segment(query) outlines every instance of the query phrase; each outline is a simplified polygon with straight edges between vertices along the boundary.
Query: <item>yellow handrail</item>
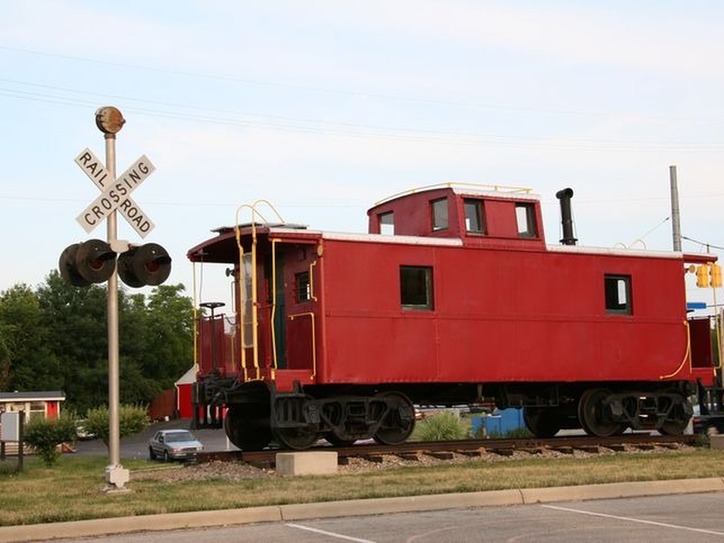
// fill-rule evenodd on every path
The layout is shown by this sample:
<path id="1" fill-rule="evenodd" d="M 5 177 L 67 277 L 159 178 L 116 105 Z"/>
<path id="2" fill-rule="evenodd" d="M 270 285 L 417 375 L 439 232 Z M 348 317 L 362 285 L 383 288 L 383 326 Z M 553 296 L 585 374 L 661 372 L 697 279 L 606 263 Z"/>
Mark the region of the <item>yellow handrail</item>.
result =
<path id="1" fill-rule="evenodd" d="M 658 378 L 661 380 L 667 379 L 674 376 L 680 372 L 688 360 L 690 365 L 690 372 L 691 370 L 691 358 L 690 360 L 691 344 L 690 329 L 688 321 L 684 320 L 684 324 L 686 329 L 686 334 L 687 342 L 686 349 L 683 360 L 677 369 L 672 373 L 667 375 L 663 375 Z"/>
<path id="2" fill-rule="evenodd" d="M 277 293 L 276 292 L 277 281 L 276 276 L 276 244 L 279 240 L 274 238 L 272 241 L 272 298 L 270 319 L 270 323 L 272 342 L 272 348 L 273 366 L 274 370 L 278 370 L 278 366 L 275 325 L 276 307 L 277 303 L 276 298 Z"/>
<path id="3" fill-rule="evenodd" d="M 714 311 L 716 312 L 714 316 L 715 320 L 715 328 L 717 343 L 718 364 L 713 367 L 716 369 L 722 369 L 722 353 L 721 328 L 720 315 L 718 312 L 718 308 L 716 292 L 716 287 L 712 286 L 713 296 Z"/>
<path id="4" fill-rule="evenodd" d="M 193 320 L 194 324 L 193 335 L 193 363 L 195 372 L 199 371 L 198 370 L 198 336 L 199 332 L 198 317 L 198 312 L 197 307 L 198 303 L 197 290 L 196 267 L 196 262 L 193 262 L 192 267 L 193 297 Z"/>
<path id="5" fill-rule="evenodd" d="M 239 219 L 241 209 L 249 209 L 251 213 L 251 230 L 252 234 L 251 259 L 251 278 L 252 328 L 252 341 L 253 363 L 257 380 L 261 377 L 258 354 L 258 301 L 256 253 L 257 245 L 257 215 L 264 223 L 268 222 L 257 208 L 258 204 L 266 204 L 277 216 L 281 223 L 285 222 L 273 205 L 266 200 L 258 200 L 251 204 L 242 204 L 237 208 L 235 218 L 235 237 L 239 254 L 239 281 L 245 281 L 243 258 L 245 253 L 241 243 L 241 229 Z M 244 347 L 245 336 L 244 331 L 243 308 L 239 335 L 241 358 L 245 381 L 249 379 L 246 364 L 246 353 Z M 241 287 L 241 294 L 242 308 L 246 304 L 245 289 Z"/>
<path id="6" fill-rule="evenodd" d="M 314 283 L 314 278 L 313 280 L 314 275 L 313 270 L 314 266 L 317 264 L 317 260 L 314 260 L 314 261 L 310 263 L 309 269 L 310 287 L 310 299 L 316 302 L 317 298 L 315 294 Z"/>

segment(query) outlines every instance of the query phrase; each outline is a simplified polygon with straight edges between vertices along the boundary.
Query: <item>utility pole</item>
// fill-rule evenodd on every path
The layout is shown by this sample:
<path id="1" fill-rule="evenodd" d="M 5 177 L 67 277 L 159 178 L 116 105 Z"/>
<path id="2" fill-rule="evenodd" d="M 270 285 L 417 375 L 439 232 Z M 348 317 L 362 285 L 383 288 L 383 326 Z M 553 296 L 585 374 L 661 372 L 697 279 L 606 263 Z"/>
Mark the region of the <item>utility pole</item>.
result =
<path id="1" fill-rule="evenodd" d="M 672 231 L 673 241 L 673 250 L 677 252 L 682 252 L 681 239 L 681 234 L 680 215 L 678 189 L 677 178 L 677 168 L 674 164 L 669 167 L 670 177 L 671 205 Z"/>

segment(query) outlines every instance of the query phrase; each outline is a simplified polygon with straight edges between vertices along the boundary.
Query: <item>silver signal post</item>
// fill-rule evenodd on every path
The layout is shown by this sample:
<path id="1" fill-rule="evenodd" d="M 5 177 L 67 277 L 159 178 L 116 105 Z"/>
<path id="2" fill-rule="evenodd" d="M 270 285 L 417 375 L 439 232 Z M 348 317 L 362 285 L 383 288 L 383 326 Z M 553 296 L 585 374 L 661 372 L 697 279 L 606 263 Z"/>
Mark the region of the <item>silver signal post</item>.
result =
<path id="1" fill-rule="evenodd" d="M 155 243 L 133 246 L 117 237 L 117 217 L 119 212 L 142 239 L 153 230 L 154 224 L 130 195 L 156 168 L 144 154 L 117 178 L 116 173 L 116 135 L 126 122 L 118 108 L 109 106 L 98 109 L 95 114 L 96 125 L 105 136 L 105 167 L 87 147 L 74 160 L 101 192 L 75 220 L 89 233 L 105 220 L 107 227 L 107 243 L 96 239 L 70 245 L 60 254 L 59 267 L 62 277 L 73 286 L 83 287 L 107 281 L 108 387 L 109 425 L 108 443 L 110 460 L 105 472 L 106 491 L 121 491 L 129 480 L 129 473 L 120 463 L 119 339 L 118 292 L 118 276 L 129 286 L 136 288 L 148 285 L 157 286 L 167 279 L 171 270 L 171 257 L 163 247 Z"/>
<path id="2" fill-rule="evenodd" d="M 108 385 L 109 401 L 109 463 L 105 471 L 106 491 L 117 491 L 123 489 L 130 477 L 129 471 L 123 468 L 120 462 L 120 437 L 119 414 L 120 410 L 119 395 L 119 347 L 118 302 L 118 274 L 115 270 L 108 280 L 107 302 L 108 334 L 108 361 L 109 381 Z M 104 133 L 105 143 L 106 167 L 111 179 L 115 179 L 116 171 L 116 159 L 115 146 L 116 134 L 122 127 L 125 122 L 120 111 L 113 107 L 103 107 L 96 111 L 96 123 L 99 129 Z M 115 208 L 107 215 L 107 230 L 108 242 L 112 247 L 117 245 L 117 214 Z"/>

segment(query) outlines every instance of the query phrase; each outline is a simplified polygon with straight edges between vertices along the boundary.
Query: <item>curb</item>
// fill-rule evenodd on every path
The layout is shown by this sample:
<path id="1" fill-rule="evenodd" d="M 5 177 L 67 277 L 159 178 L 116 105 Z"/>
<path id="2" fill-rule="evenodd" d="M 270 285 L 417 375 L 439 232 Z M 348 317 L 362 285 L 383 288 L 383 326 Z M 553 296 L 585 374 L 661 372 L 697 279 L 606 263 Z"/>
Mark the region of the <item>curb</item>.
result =
<path id="1" fill-rule="evenodd" d="M 240 509 L 191 512 L 42 524 L 0 527 L 0 543 L 15 543 L 66 538 L 74 538 L 114 534 L 235 525 L 269 522 L 295 521 L 322 518 L 372 515 L 452 509 L 465 509 L 494 506 L 521 505 L 565 501 L 574 501 L 724 491 L 724 478 L 716 478 L 598 484 L 569 487 L 499 490 L 495 491 L 356 500 L 260 507 Z"/>

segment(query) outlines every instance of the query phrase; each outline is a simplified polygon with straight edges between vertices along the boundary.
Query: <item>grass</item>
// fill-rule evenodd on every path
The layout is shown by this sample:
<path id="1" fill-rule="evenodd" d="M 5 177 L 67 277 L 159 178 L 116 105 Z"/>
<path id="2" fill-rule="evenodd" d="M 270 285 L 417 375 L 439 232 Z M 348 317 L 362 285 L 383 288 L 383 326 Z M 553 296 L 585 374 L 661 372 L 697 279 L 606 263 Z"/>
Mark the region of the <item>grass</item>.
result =
<path id="1" fill-rule="evenodd" d="M 490 462 L 474 460 L 460 464 L 406 467 L 322 477 L 269 477 L 231 481 L 220 478 L 201 481 L 170 482 L 142 477 L 151 469 L 187 469 L 179 466 L 161 468 L 144 460 L 130 460 L 123 465 L 131 471 L 130 494 L 103 494 L 106 459 L 102 457 L 62 457 L 54 468 L 47 468 L 36 458 L 26 459 L 25 471 L 15 474 L 0 469 L 0 525 L 14 525 L 202 510 L 226 509 L 281 504 L 443 493 L 470 492 L 501 489 L 575 485 L 612 482 L 715 477 L 724 476 L 724 457 L 719 450 L 696 449 L 683 452 L 653 452 L 550 459 L 534 457 Z"/>

